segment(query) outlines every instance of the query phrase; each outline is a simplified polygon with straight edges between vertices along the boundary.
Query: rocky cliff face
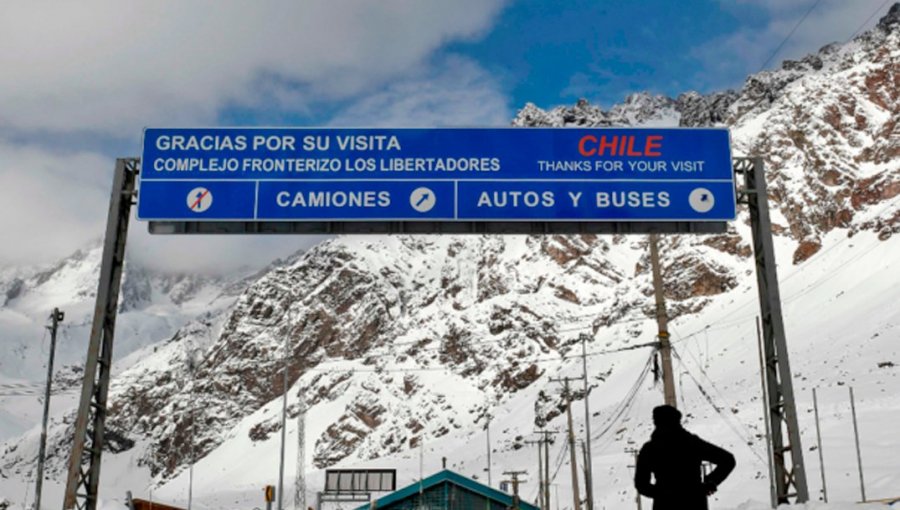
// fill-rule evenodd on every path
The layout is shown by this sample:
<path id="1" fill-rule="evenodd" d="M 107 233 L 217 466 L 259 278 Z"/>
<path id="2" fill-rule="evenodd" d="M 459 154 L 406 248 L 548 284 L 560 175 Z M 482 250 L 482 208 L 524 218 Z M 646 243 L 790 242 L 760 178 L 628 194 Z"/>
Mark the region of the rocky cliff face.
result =
<path id="1" fill-rule="evenodd" d="M 220 336 L 204 354 L 192 384 L 177 354 L 154 371 L 139 364 L 122 377 L 129 383 L 118 385 L 109 427 L 126 436 L 152 440 L 144 459 L 158 474 L 169 475 L 184 462 L 184 444 L 190 419 L 182 404 L 191 400 L 202 402 L 193 418 L 203 426 L 194 441 L 202 453 L 216 447 L 235 424 L 281 394 L 284 355 L 287 347 L 287 382 L 313 409 L 330 402 L 341 401 L 331 425 L 315 441 L 315 464 L 322 468 L 348 457 L 371 458 L 415 446 L 424 438 L 438 438 L 455 429 L 475 426 L 485 420 L 484 396 L 464 404 L 448 401 L 416 372 L 398 373 L 396 367 L 426 368 L 440 373 L 492 399 L 528 387 L 545 372 L 533 361 L 570 351 L 560 332 L 576 318 L 588 331 L 599 326 L 586 310 L 608 307 L 615 292 L 620 298 L 612 314 L 639 313 L 644 277 L 635 278 L 633 266 L 610 260 L 611 241 L 591 236 L 538 238 L 458 237 L 444 236 L 435 238 L 397 237 L 388 238 L 346 237 L 323 243 L 294 264 L 276 269 L 255 283 L 238 301 L 223 324 Z M 253 440 L 263 440 L 280 429 L 278 416 L 256 422 L 248 433 Z M 185 330 L 170 342 L 192 342 L 210 333 L 201 323 L 193 330 Z"/>
<path id="2" fill-rule="evenodd" d="M 644 237 L 543 236 L 394 237 L 344 237 L 327 241 L 297 259 L 275 267 L 253 283 L 224 314 L 194 320 L 115 380 L 111 396 L 109 449 L 132 454 L 161 482 L 179 473 L 189 460 L 188 435 L 193 433 L 196 456 L 203 457 L 239 433 L 252 442 L 263 442 L 280 430 L 280 418 L 265 407 L 283 393 L 285 372 L 293 401 L 288 415 L 298 415 L 297 395 L 328 425 L 311 437 L 316 467 L 399 452 L 456 431 L 481 429 L 492 406 L 502 406 L 520 391 L 540 392 L 531 420 L 539 425 L 560 414 L 560 397 L 542 390 L 565 357 L 581 350 L 576 336 L 615 330 L 619 348 L 654 338 L 645 328 L 653 303 Z M 824 47 L 819 53 L 748 78 L 742 90 L 705 95 L 686 93 L 675 99 L 639 93 L 606 111 L 585 101 L 547 111 L 526 104 L 512 123 L 517 126 L 728 126 L 732 131 L 735 156 L 763 156 L 767 166 L 775 233 L 793 249 L 793 264 L 800 264 L 821 249 L 825 235 L 837 230 L 848 237 L 866 229 L 887 240 L 900 229 L 900 130 L 900 7 L 895 6 L 874 30 L 845 45 Z M 751 269 L 745 212 L 726 234 L 702 237 L 669 236 L 664 240 L 663 261 L 670 316 L 696 313 L 714 297 L 734 290 Z M 61 473 L 71 418 L 55 425 L 55 473 Z M 127 303 L 142 303 L 150 293 L 146 285 L 132 281 L 125 293 Z M 32 461 L 29 452 L 6 450 L 5 469 L 15 469 Z M 173 300 L 197 283 L 173 281 L 164 284 Z M 12 281 L 0 290 L 14 299 L 22 286 Z M 451 397 L 441 390 L 449 384 L 461 398 Z"/>

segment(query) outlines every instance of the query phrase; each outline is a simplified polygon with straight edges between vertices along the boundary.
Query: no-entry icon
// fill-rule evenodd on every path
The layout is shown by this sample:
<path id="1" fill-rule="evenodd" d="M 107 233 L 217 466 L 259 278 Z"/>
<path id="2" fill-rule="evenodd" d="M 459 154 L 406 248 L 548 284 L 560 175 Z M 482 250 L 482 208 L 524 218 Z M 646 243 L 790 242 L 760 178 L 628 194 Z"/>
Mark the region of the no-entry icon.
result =
<path id="1" fill-rule="evenodd" d="M 206 212 L 212 204 L 213 198 L 211 193 L 207 188 L 201 187 L 196 187 L 189 192 L 186 200 L 188 208 L 194 212 L 199 213 Z"/>

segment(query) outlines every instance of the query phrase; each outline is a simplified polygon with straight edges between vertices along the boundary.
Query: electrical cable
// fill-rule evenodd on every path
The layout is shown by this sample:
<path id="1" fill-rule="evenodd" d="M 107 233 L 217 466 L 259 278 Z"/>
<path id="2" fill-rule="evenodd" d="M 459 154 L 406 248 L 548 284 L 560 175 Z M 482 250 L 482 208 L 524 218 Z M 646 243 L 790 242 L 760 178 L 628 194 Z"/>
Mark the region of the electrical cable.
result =
<path id="1" fill-rule="evenodd" d="M 787 303 L 805 295 L 813 286 L 817 287 L 831 278 L 839 271 L 843 270 L 852 262 L 857 260 L 870 252 L 880 245 L 882 241 L 876 238 L 859 253 L 841 263 L 836 267 L 831 269 L 820 277 L 814 280 L 804 288 L 784 297 L 781 302 Z M 682 342 L 708 331 L 715 331 L 730 328 L 734 325 L 755 320 L 756 314 L 742 315 L 730 320 L 720 320 L 732 316 L 739 310 L 753 304 L 752 300 L 735 308 L 719 320 L 715 321 L 716 326 L 712 326 L 713 323 L 707 323 L 700 329 L 674 340 L 672 344 Z M 837 247 L 849 241 L 852 237 L 845 237 L 815 255 L 815 257 L 820 258 Z M 900 201 L 900 194 L 892 199 L 883 207 L 872 216 L 878 217 Z M 793 271 L 786 276 L 778 280 L 781 284 L 802 273 L 800 267 L 796 267 Z M 748 293 L 749 289 L 741 294 Z"/>
<path id="2" fill-rule="evenodd" d="M 610 413 L 610 417 L 600 427 L 597 432 L 592 436 L 591 440 L 598 440 L 610 430 L 627 411 L 628 407 L 631 405 L 645 380 L 651 371 L 652 363 L 655 350 L 647 359 L 636 380 L 626 394 L 625 399 L 621 400 L 616 408 Z M 603 450 L 601 448 L 598 452 Z"/>
<path id="3" fill-rule="evenodd" d="M 858 253 L 828 271 L 818 278 L 809 283 L 806 287 L 786 296 L 782 299 L 782 303 L 788 303 L 801 297 L 831 279 L 837 273 L 845 269 L 848 265 L 869 253 L 883 243 L 876 238 Z M 715 331 L 725 329 L 729 329 L 734 325 L 747 322 L 754 322 L 757 314 L 741 315 L 729 321 L 719 320 L 715 321 L 716 327 L 708 323 L 700 329 L 672 341 L 673 344 L 682 342 L 708 331 Z M 891 200 L 874 214 L 874 217 L 878 217 L 900 201 L 900 194 Z M 845 237 L 815 255 L 820 258 L 830 251 L 853 238 Z M 800 267 L 796 267 L 792 272 L 783 278 L 778 279 L 781 284 L 802 273 Z M 735 312 L 752 304 L 751 301 L 735 308 L 730 312 L 722 317 L 723 319 L 732 316 Z"/>
<path id="4" fill-rule="evenodd" d="M 623 404 L 620 410 L 613 416 L 611 416 L 612 421 L 608 421 L 606 427 L 596 436 L 596 440 L 614 428 L 617 424 L 625 422 L 630 418 L 632 410 L 636 408 L 641 398 L 640 387 L 645 383 L 647 378 L 651 372 L 650 368 L 652 363 L 652 360 L 656 353 L 655 352 L 649 357 L 647 365 L 636 383 L 632 388 L 630 395 Z M 613 442 L 616 436 L 609 436 L 604 442 L 598 443 L 597 452 L 604 452 Z"/>
<path id="5" fill-rule="evenodd" d="M 323 365 L 352 362 L 360 360 L 333 359 L 320 362 L 317 366 L 309 368 L 304 372 L 319 372 L 338 373 L 342 372 L 361 373 L 404 373 L 438 371 L 450 371 L 448 367 L 443 365 L 430 367 L 390 368 L 349 368 L 345 369 L 328 367 Z M 43 384 L 36 382 L 27 383 L 0 383 L 0 397 L 13 396 L 36 396 L 43 390 Z M 587 357 L 606 355 L 655 346 L 657 342 L 650 342 L 614 349 L 610 349 L 585 353 Z M 566 356 L 556 357 L 537 358 L 529 361 L 531 363 L 555 363 L 564 362 L 570 360 Z M 50 395 L 61 395 L 79 392 L 79 388 L 71 387 L 66 389 L 52 391 Z M 498 360 L 494 365 L 498 365 L 505 362 L 505 360 Z M 580 354 L 570 359 L 581 358 Z"/>
<path id="6" fill-rule="evenodd" d="M 807 18 L 812 11 L 820 4 L 821 0 L 816 0 L 810 8 L 806 12 L 777 47 L 769 57 L 762 65 L 757 73 L 762 71 L 767 66 L 783 47 Z"/>
<path id="7" fill-rule="evenodd" d="M 548 332 L 558 335 L 562 333 L 567 333 L 591 330 L 594 324 L 587 324 L 589 325 L 555 330 Z M 648 321 L 653 319 L 649 317 L 635 317 L 627 319 L 614 321 L 616 325 Z M 470 342 L 470 344 L 478 345 L 504 342 L 509 340 L 504 338 L 491 338 Z M 393 342 L 389 345 L 393 347 L 400 347 L 419 344 L 424 340 L 420 339 L 400 342 Z M 439 349 L 439 347 L 424 347 L 420 350 L 426 351 Z M 575 318 L 582 317 L 597 317 L 592 313 L 591 315 L 575 316 Z"/>
<path id="8" fill-rule="evenodd" d="M 423 371 L 444 371 L 449 369 L 445 366 L 400 368 L 350 368 L 346 369 L 323 367 L 322 365 L 352 362 L 360 360 L 331 359 L 324 360 L 317 365 L 306 370 L 308 372 L 326 371 L 331 372 L 392 373 L 403 373 Z M 43 384 L 36 382 L 26 383 L 0 383 L 0 396 L 31 396 L 42 390 Z M 601 356 L 656 346 L 656 341 L 647 343 L 637 344 L 614 349 L 607 349 L 585 353 L 585 357 Z M 558 363 L 581 358 L 581 353 L 570 358 L 565 355 L 558 357 L 546 357 L 529 360 L 530 363 Z M 71 388 L 52 392 L 53 395 L 77 392 L 76 388 Z M 505 361 L 498 360 L 497 365 Z"/>
<path id="9" fill-rule="evenodd" d="M 598 434 L 592 436 L 592 439 L 597 439 L 607 432 L 629 408 L 629 404 L 635 400 L 635 395 L 638 391 L 650 372 L 652 354 L 647 360 L 638 377 L 635 383 L 626 394 L 625 398 L 619 401 L 619 403 L 605 423 L 606 427 Z M 550 484 L 555 480 L 562 466 L 565 462 L 565 454 L 569 449 L 568 441 L 564 441 L 564 446 L 557 455 L 553 475 L 550 480 Z M 598 452 L 603 451 L 599 448 Z"/>
<path id="10" fill-rule="evenodd" d="M 852 258 L 842 263 L 835 269 L 816 280 L 804 289 L 785 298 L 785 302 L 801 297 L 831 277 L 838 271 L 843 269 L 852 262 L 868 253 L 881 242 L 876 240 L 864 250 Z M 754 319 L 754 315 L 740 316 L 730 321 L 717 321 L 718 327 L 712 327 L 708 324 L 703 328 L 692 333 L 674 340 L 673 344 L 683 342 L 702 333 L 707 334 L 711 330 L 728 329 L 731 325 Z M 9 396 L 34 396 L 41 390 L 36 386 L 30 387 L 26 384 L 17 383 L 13 386 L 0 384 L 0 397 Z M 394 372 L 403 373 L 425 371 L 442 371 L 447 369 L 443 366 L 435 367 L 352 369 L 346 370 L 353 372 Z M 656 343 L 646 343 L 614 349 L 610 349 L 586 353 L 587 357 L 604 355 L 651 346 Z M 550 363 L 565 362 L 567 357 L 564 353 L 560 357 L 544 358 L 537 358 L 531 361 L 535 363 Z M 348 360 L 326 360 L 308 371 L 334 370 L 320 365 L 326 364 L 343 363 Z M 874 215 L 879 216 L 900 199 L 900 195 L 890 201 Z M 490 339 L 472 343 L 479 345 L 502 342 L 508 339 Z M 77 388 L 71 388 L 59 391 L 54 391 L 50 394 L 58 395 L 76 392 Z M 387 344 L 391 347 L 412 345 L 422 341 L 415 341 Z M 849 239 L 845 238 L 830 246 L 830 247 L 819 255 L 823 255 Z M 556 333 L 582 331 L 589 328 L 569 328 L 557 331 Z M 649 318 L 637 317 L 623 322 L 638 322 L 649 320 Z M 424 351 L 441 351 L 441 346 L 420 349 Z M 799 268 L 781 281 L 785 281 L 800 273 Z M 62 328 L 64 338 L 68 338 L 68 324 Z M 617 320 L 616 324 L 623 323 Z"/>
<path id="11" fill-rule="evenodd" d="M 339 372 L 343 371 L 388 373 L 395 372 L 436 371 L 448 370 L 446 366 L 426 367 L 396 368 L 346 369 L 322 367 L 322 365 L 328 364 L 345 363 L 349 361 L 359 361 L 357 360 L 335 359 L 333 360 L 324 360 L 315 367 L 307 369 L 307 371 L 315 371 L 326 370 L 330 372 Z M 588 352 L 584 355 L 588 357 L 601 356 L 649 347 L 654 347 L 659 344 L 656 342 L 648 342 L 619 348 Z M 577 359 L 582 357 L 580 353 L 570 358 L 564 355 L 557 357 L 551 357 L 535 358 L 527 361 L 530 363 L 558 363 Z M 499 360 L 497 363 L 506 362 L 503 360 Z M 387 357 L 385 355 L 378 357 Z"/>
<path id="12" fill-rule="evenodd" d="M 796 30 L 803 22 L 812 11 L 821 2 L 817 0 L 815 4 L 811 7 L 771 55 L 756 74 L 759 74 L 765 68 Z M 845 44 L 854 38 L 876 14 L 893 0 L 885 0 L 879 7 L 875 9 L 867 19 L 845 40 Z M 744 111 L 749 112 L 761 104 L 764 100 L 768 99 L 768 95 L 763 95 L 748 108 Z"/>
<path id="13" fill-rule="evenodd" d="M 860 33 L 867 23 L 872 20 L 877 14 L 880 10 L 887 6 L 891 2 L 895 0 L 885 0 L 879 7 L 875 9 L 867 19 L 861 24 L 859 26 L 850 37 L 848 41 Z"/>
<path id="14" fill-rule="evenodd" d="M 568 451 L 569 445 L 568 441 L 563 441 L 563 447 L 560 451 L 555 462 L 556 464 L 553 474 L 550 479 L 550 483 L 554 482 L 562 466 L 565 462 L 565 455 Z"/>
<path id="15" fill-rule="evenodd" d="M 40 351 L 45 361 L 42 367 L 45 369 L 47 368 L 47 364 L 46 360 L 48 359 L 49 355 L 49 350 L 46 344 L 47 334 L 49 330 L 49 326 L 44 326 L 43 330 L 44 330 L 40 343 Z"/>
<path id="16" fill-rule="evenodd" d="M 696 386 L 701 394 L 714 410 L 723 420 L 728 427 L 748 448 L 751 452 L 764 466 L 768 465 L 766 460 L 754 447 L 753 434 L 741 424 L 744 429 L 744 433 L 738 430 L 728 417 L 715 402 L 710 394 L 706 390 L 689 369 L 687 365 L 674 348 L 672 350 L 673 355 Z"/>

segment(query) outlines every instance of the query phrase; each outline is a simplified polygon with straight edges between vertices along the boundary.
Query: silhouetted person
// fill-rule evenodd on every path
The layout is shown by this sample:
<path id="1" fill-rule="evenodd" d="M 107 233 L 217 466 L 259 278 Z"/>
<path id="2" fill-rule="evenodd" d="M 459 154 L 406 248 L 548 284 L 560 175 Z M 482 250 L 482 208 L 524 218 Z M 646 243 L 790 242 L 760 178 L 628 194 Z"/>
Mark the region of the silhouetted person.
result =
<path id="1" fill-rule="evenodd" d="M 681 427 L 681 413 L 674 407 L 665 405 L 654 408 L 653 417 L 655 428 L 650 440 L 641 448 L 637 461 L 635 476 L 635 486 L 639 493 L 654 500 L 653 510 L 708 510 L 707 496 L 713 494 L 719 485 L 735 468 L 735 459 L 731 453 L 707 442 Z M 715 464 L 716 468 L 703 479 L 701 474 L 703 460 Z M 651 473 L 655 479 L 655 483 L 651 483 Z"/>

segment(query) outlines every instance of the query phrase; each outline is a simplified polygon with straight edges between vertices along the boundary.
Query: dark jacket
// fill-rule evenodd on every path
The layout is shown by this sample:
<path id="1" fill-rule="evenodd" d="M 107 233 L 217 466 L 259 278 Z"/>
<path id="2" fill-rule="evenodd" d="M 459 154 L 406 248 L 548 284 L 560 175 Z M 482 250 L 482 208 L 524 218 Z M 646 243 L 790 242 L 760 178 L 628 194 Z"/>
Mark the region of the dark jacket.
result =
<path id="1" fill-rule="evenodd" d="M 711 444 L 677 426 L 670 428 L 657 428 L 651 436 L 651 440 L 642 447 L 638 457 L 635 475 L 635 486 L 639 493 L 654 500 L 653 510 L 708 510 L 707 495 L 714 491 L 735 467 L 735 460 L 732 454 L 721 448 Z M 701 469 L 702 460 L 715 464 L 716 468 L 703 479 Z M 655 483 L 651 483 L 651 473 L 655 478 Z"/>

